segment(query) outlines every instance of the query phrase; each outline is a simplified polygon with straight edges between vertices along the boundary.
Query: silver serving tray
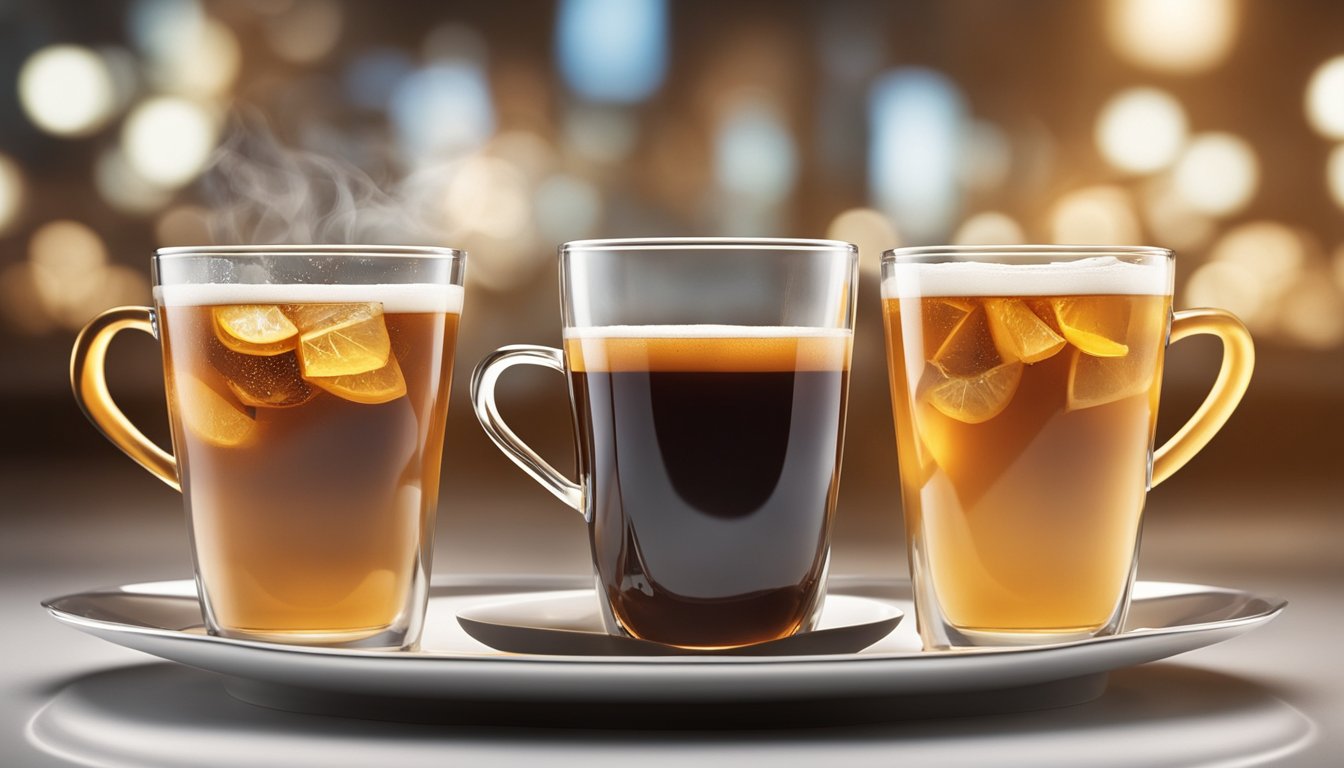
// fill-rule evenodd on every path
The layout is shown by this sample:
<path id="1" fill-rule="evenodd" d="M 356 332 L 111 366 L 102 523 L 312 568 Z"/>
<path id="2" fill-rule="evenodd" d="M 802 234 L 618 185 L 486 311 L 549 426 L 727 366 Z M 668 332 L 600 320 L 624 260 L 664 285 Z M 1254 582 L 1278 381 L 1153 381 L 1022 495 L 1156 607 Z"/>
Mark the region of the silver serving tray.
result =
<path id="1" fill-rule="evenodd" d="M 1275 618 L 1287 603 L 1217 586 L 1138 581 L 1125 631 L 1115 636 L 1044 646 L 923 653 L 912 620 L 904 621 L 883 639 L 859 652 L 837 655 L 583 656 L 501 653 L 475 640 L 456 622 L 458 613 L 503 600 L 535 600 L 587 585 L 582 578 L 503 576 L 435 578 L 421 650 L 404 652 L 333 649 L 234 640 L 204 634 L 195 584 L 188 580 L 147 583 L 93 590 L 48 600 L 42 603 L 57 620 L 107 641 L 224 676 L 226 689 L 238 699 L 273 708 L 394 720 L 590 723 L 593 706 L 640 713 L 639 721 L 672 727 L 721 721 L 739 727 L 759 721 L 777 726 L 793 718 L 812 724 L 1026 710 L 1080 703 L 1102 695 L 1109 671 L 1173 656 L 1235 637 Z M 908 582 L 860 577 L 834 577 L 831 594 L 881 599 L 914 616 Z"/>

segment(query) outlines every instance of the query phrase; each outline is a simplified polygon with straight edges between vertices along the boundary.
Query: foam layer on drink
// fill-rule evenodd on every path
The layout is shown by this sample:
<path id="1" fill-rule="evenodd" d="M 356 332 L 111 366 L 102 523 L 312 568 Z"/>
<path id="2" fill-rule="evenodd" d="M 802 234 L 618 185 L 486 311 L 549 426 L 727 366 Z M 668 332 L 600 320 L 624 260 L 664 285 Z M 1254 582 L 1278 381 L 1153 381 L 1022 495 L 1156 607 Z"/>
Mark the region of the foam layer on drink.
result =
<path id="1" fill-rule="evenodd" d="M 1040 264 L 1011 264 L 976 262 L 899 263 L 894 266 L 895 274 L 882 282 L 882 295 L 887 298 L 938 297 L 1106 295 L 1165 295 L 1171 292 L 1171 271 L 1167 262 L 1142 264 L 1125 261 L 1109 256 Z"/>
<path id="2" fill-rule="evenodd" d="M 154 287 L 155 300 L 165 306 L 207 306 L 249 304 L 304 304 L 379 302 L 386 313 L 438 313 L 461 314 L 465 290 L 461 286 L 433 284 L 381 284 L 359 285 L 295 284 L 179 284 Z"/>
<path id="3" fill-rule="evenodd" d="M 620 325 L 565 328 L 565 347 L 570 369 L 577 372 L 661 371 L 666 372 L 766 372 L 848 370 L 851 354 L 852 332 L 846 329 L 778 326 L 701 325 Z"/>

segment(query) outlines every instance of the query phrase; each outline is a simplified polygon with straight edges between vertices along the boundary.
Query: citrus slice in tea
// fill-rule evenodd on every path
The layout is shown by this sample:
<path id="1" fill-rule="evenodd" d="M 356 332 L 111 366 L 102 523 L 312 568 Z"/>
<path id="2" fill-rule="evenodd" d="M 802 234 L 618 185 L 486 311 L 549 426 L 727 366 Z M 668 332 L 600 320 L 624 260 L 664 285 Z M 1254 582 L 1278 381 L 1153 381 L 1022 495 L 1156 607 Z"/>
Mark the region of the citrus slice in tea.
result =
<path id="1" fill-rule="evenodd" d="M 405 395 L 407 390 L 404 377 L 395 356 L 390 356 L 384 366 L 376 370 L 355 374 L 326 377 L 309 377 L 309 382 L 343 399 L 362 404 L 381 404 L 395 400 Z"/>
<path id="2" fill-rule="evenodd" d="M 249 443 L 256 431 L 256 422 L 244 407 L 198 378 L 189 374 L 179 375 L 177 410 L 187 430 L 207 443 L 219 447 L 237 447 Z"/>
<path id="3" fill-rule="evenodd" d="M 975 304 L 956 324 L 929 361 L 946 374 L 959 377 L 968 377 L 982 374 L 1007 361 L 1001 357 L 996 348 L 984 309 Z"/>
<path id="4" fill-rule="evenodd" d="M 292 352 L 283 355 L 247 358 L 222 366 L 216 361 L 216 368 L 224 373 L 227 387 L 243 405 L 262 408 L 286 408 L 301 405 L 316 397 L 318 391 L 301 377 L 296 355 Z"/>
<path id="5" fill-rule="evenodd" d="M 346 376 L 378 370 L 388 364 L 391 348 L 390 338 L 385 324 L 382 305 L 373 302 L 351 304 L 289 305 L 284 310 L 300 331 L 298 351 L 300 367 L 305 378 Z"/>
<path id="6" fill-rule="evenodd" d="M 1031 364 L 1050 358 L 1066 346 L 1066 340 L 1057 333 L 1022 301 L 1015 299 L 986 299 L 985 306 L 991 334 L 1000 355 L 1005 361 L 1018 360 Z"/>
<path id="7" fill-rule="evenodd" d="M 925 350 L 937 350 L 953 335 L 975 307 L 974 302 L 962 299 L 937 297 L 924 299 L 921 308 L 924 346 Z"/>
<path id="8" fill-rule="evenodd" d="M 212 315 L 216 336 L 222 344 L 233 351 L 248 355 L 265 356 L 280 354 L 295 349 L 299 328 L 275 305 L 227 305 L 212 308 Z"/>
<path id="9" fill-rule="evenodd" d="M 1081 350 L 1075 350 L 1070 365 L 1067 394 L 1067 408 L 1071 411 L 1108 404 L 1150 391 L 1156 370 L 1156 360 L 1154 354 L 1135 354 L 1124 357 L 1104 358 L 1083 354 Z"/>
<path id="10" fill-rule="evenodd" d="M 1066 297 L 1052 300 L 1055 316 L 1065 339 L 1086 354 L 1098 357 L 1122 357 L 1128 353 L 1128 346 L 1125 342 L 1129 321 L 1129 303 L 1110 300 L 1111 297 Z"/>
<path id="11" fill-rule="evenodd" d="M 925 391 L 925 396 L 930 404 L 944 415 L 967 424 L 978 424 L 989 420 L 1000 414 L 1012 400 L 1022 378 L 1023 364 L 1017 361 L 1002 364 L 981 373 L 967 376 L 945 374 Z"/>

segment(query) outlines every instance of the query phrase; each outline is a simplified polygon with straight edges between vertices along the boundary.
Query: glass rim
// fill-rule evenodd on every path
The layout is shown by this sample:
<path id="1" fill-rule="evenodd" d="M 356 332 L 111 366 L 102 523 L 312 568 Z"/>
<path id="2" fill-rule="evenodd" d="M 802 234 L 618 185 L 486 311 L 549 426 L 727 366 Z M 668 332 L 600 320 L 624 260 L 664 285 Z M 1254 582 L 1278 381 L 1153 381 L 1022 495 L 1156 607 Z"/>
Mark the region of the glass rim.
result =
<path id="1" fill-rule="evenodd" d="M 228 257 L 266 256 L 271 257 L 357 256 L 368 257 L 388 257 L 462 260 L 467 256 L 466 250 L 437 246 L 332 244 L 285 244 L 281 245 L 234 245 L 178 246 L 159 248 L 154 252 L 157 259 L 175 259 L 206 256 Z"/>
<path id="2" fill-rule="evenodd" d="M 824 251 L 844 251 L 857 255 L 858 249 L 855 244 L 840 240 L 826 239 L 710 237 L 652 237 L 640 238 L 584 239 L 565 242 L 558 248 L 561 254 L 579 251 L 697 250 L 728 249 L 739 250 Z"/>
<path id="3" fill-rule="evenodd" d="M 1050 257 L 1062 260 L 1075 260 L 1100 256 L 1137 256 L 1173 260 L 1176 254 L 1170 249 L 1155 246 L 1137 245 L 1078 245 L 1056 244 L 1023 244 L 1019 245 L 943 245 L 898 247 L 884 251 L 880 259 L 884 264 L 902 262 L 929 263 L 951 260 L 955 257 L 979 256 L 1007 263 L 1020 259 Z"/>

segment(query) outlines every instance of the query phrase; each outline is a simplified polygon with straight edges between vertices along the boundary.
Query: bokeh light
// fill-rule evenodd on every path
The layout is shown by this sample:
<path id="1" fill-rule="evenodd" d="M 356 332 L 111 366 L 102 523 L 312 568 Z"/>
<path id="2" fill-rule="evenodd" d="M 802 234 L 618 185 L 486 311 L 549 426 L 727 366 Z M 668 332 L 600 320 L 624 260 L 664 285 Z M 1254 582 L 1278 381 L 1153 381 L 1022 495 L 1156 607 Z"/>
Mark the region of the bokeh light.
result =
<path id="1" fill-rule="evenodd" d="M 1288 287 L 1286 293 L 1291 300 L 1282 302 L 1276 321 L 1277 328 L 1294 341 L 1304 346 L 1323 349 L 1334 347 L 1344 341 L 1344 292 L 1325 274 L 1314 272 L 1304 273 L 1298 281 Z"/>
<path id="2" fill-rule="evenodd" d="M 1154 172 L 1168 166 L 1177 157 L 1186 139 L 1187 119 L 1179 102 L 1169 94 L 1156 88 L 1141 87 L 1122 91 L 1105 104 L 1096 123 L 1095 140 L 1104 158 L 1120 170 L 1138 173 Z"/>
<path id="3" fill-rule="evenodd" d="M 902 246 L 900 236 L 891 220 L 880 211 L 869 208 L 855 208 L 844 211 L 834 218 L 828 227 L 826 237 L 855 244 L 859 248 L 861 274 L 867 279 L 876 280 L 880 274 L 880 263 L 882 251 Z"/>
<path id="4" fill-rule="evenodd" d="M 280 6 L 280 11 L 267 19 L 263 27 L 264 34 L 272 49 L 281 57 L 294 63 L 309 64 L 323 59 L 334 49 L 340 38 L 344 24 L 343 11 L 339 4 L 330 0 L 291 0 Z"/>
<path id="5" fill-rule="evenodd" d="M 8 156 L 0 153 L 0 235 L 4 234 L 17 222 L 24 208 L 26 192 L 26 186 L 23 173 L 17 164 Z"/>
<path id="6" fill-rule="evenodd" d="M 106 149 L 100 154 L 94 165 L 93 181 L 100 197 L 114 210 L 133 215 L 142 215 L 158 211 L 171 200 L 172 193 L 163 187 L 148 181 L 132 166 L 121 148 L 114 146 Z"/>
<path id="7" fill-rule="evenodd" d="M 583 99 L 597 103 L 629 104 L 645 100 L 662 84 L 667 68 L 667 39 L 668 9 L 666 0 L 562 0 L 557 10 L 556 31 L 556 50 L 561 72 L 567 85 Z"/>
<path id="8" fill-rule="evenodd" d="M 154 80 L 165 88 L 185 94 L 221 94 L 227 92 L 236 80 L 241 66 L 242 54 L 238 40 L 228 26 L 214 19 L 206 19 L 194 36 L 182 36 L 172 50 L 152 63 Z"/>
<path id="9" fill-rule="evenodd" d="M 972 216 L 962 223 L 953 236 L 953 243 L 959 245 L 1006 245 L 1021 244 L 1025 242 L 1025 234 L 1017 221 L 1004 213 L 993 211 L 985 211 Z"/>
<path id="10" fill-rule="evenodd" d="M 16 326 L 28 333 L 44 333 L 54 325 L 76 331 L 97 313 L 113 306 L 146 303 L 150 297 L 149 283 L 141 270 L 109 263 L 107 248 L 102 239 L 87 225 L 71 220 L 54 220 L 35 230 L 29 241 L 27 261 L 12 265 L 0 277 L 0 291 L 6 300 L 17 304 L 4 307 Z M 16 309 L 20 309 L 28 317 L 14 318 Z"/>
<path id="11" fill-rule="evenodd" d="M 61 326 L 77 328 L 95 310 L 91 310 L 102 288 L 100 279 L 107 260 L 107 249 L 100 237 L 84 224 L 69 220 L 56 220 L 43 225 L 32 235 L 29 245 L 29 262 L 32 270 L 33 286 L 47 314 Z"/>
<path id="12" fill-rule="evenodd" d="M 1217 228 L 1215 220 L 1205 213 L 1193 207 L 1187 199 L 1177 192 L 1172 178 L 1167 174 L 1150 180 L 1144 187 L 1141 200 L 1145 222 L 1156 244 L 1179 251 L 1203 249 L 1211 241 Z"/>
<path id="13" fill-rule="evenodd" d="M 870 91 L 869 111 L 870 150 L 868 182 L 878 207 L 892 216 L 900 230 L 914 243 L 946 237 L 959 208 L 958 174 L 961 163 L 961 139 L 966 110 L 964 99 L 954 83 L 942 74 L 928 69 L 905 68 L 892 71 L 879 78 Z"/>
<path id="14" fill-rule="evenodd" d="M 1326 169 L 1327 185 L 1331 196 L 1337 205 L 1344 209 L 1344 144 L 1339 144 L 1330 153 L 1327 160 Z"/>
<path id="15" fill-rule="evenodd" d="M 195 39 L 205 24 L 205 12 L 199 0 L 135 0 L 130 5 L 127 16 L 127 27 L 131 40 L 137 49 L 149 59 L 171 58 L 173 51 L 179 48 L 183 39 Z"/>
<path id="16" fill-rule="evenodd" d="M 534 200 L 526 174 L 506 159 L 485 154 L 476 154 L 454 163 L 442 173 L 446 178 L 441 205 L 448 228 L 444 235 L 477 255 L 467 276 L 469 283 L 493 291 L 507 291 L 517 287 L 533 276 L 542 265 L 549 263 L 553 250 L 536 246 Z"/>
<path id="17" fill-rule="evenodd" d="M 1255 221 L 1233 227 L 1212 247 L 1209 268 L 1219 265 L 1203 290 L 1214 294 L 1202 296 L 1204 305 L 1224 306 L 1236 313 L 1254 331 L 1263 332 L 1283 331 L 1277 321 L 1285 316 L 1285 308 L 1297 302 L 1301 283 L 1309 262 L 1308 243 L 1301 234 L 1286 225 L 1272 221 Z M 1233 298 L 1224 302 L 1217 291 L 1227 294 Z M 1233 307 L 1233 300 L 1242 300 L 1242 305 Z M 1254 284 L 1254 289 L 1247 288 L 1240 283 Z M 1252 302 L 1249 296 L 1258 296 L 1258 301 Z"/>
<path id="18" fill-rule="evenodd" d="M 1310 78 L 1306 93 L 1306 114 L 1312 126 L 1324 136 L 1334 139 L 1344 139 L 1344 54 L 1333 58 L 1320 65 Z"/>
<path id="19" fill-rule="evenodd" d="M 138 0 L 129 8 L 128 23 L 131 39 L 144 57 L 144 67 L 151 82 L 159 89 L 196 97 L 223 94 L 232 86 L 240 71 L 242 54 L 238 39 L 228 25 L 206 15 L 200 3 L 195 0 Z"/>
<path id="20" fill-rule="evenodd" d="M 204 167 L 215 145 L 216 129 L 212 118 L 199 104 L 177 97 L 158 97 L 143 102 L 132 111 L 123 126 L 122 147 L 130 167 L 150 183 L 168 188 L 176 188 L 195 178 Z"/>
<path id="21" fill-rule="evenodd" d="M 1240 264 L 1224 261 L 1212 261 L 1201 265 L 1192 272 L 1186 281 L 1183 304 L 1190 307 L 1215 307 L 1228 310 L 1253 328 L 1261 325 L 1268 297 L 1264 287 L 1257 279 L 1254 273 Z"/>
<path id="22" fill-rule="evenodd" d="M 1207 71 L 1225 60 L 1235 40 L 1239 25 L 1239 7 L 1234 0 L 1108 0 L 1106 17 L 1108 38 L 1115 50 L 1130 63 L 1158 70 L 1187 74 Z"/>
<path id="23" fill-rule="evenodd" d="M 525 177 L 515 166 L 499 158 L 484 156 L 466 158 L 446 186 L 445 209 L 448 220 L 454 227 L 501 239 L 516 237 L 523 233 L 530 215 L 529 190 Z"/>
<path id="24" fill-rule="evenodd" d="M 1259 181 L 1259 167 L 1255 152 L 1247 142 L 1235 135 L 1224 133 L 1206 133 L 1193 137 L 1173 169 L 1174 190 L 1196 210 L 1213 215 L 1228 215 L 1243 209 L 1252 199 Z"/>
<path id="25" fill-rule="evenodd" d="M 1282 293 L 1301 274 L 1307 259 L 1306 245 L 1298 233 L 1286 225 L 1271 221 L 1253 221 L 1230 229 L 1214 246 L 1210 254 L 1213 260 L 1235 264 L 1248 271 L 1262 285 L 1271 299 Z"/>
<path id="26" fill-rule="evenodd" d="M 1060 244 L 1132 244 L 1140 240 L 1140 228 L 1130 196 L 1124 189 L 1117 186 L 1102 185 L 1077 190 L 1062 197 L 1052 208 L 1049 217 L 1049 226 L 1053 242 Z"/>
<path id="27" fill-rule="evenodd" d="M 796 179 L 798 161 L 792 135 L 775 108 L 764 100 L 748 97 L 734 104 L 718 125 L 714 145 L 715 179 L 719 187 L 734 197 L 738 197 L 765 206 L 776 204 L 787 198 Z"/>
<path id="28" fill-rule="evenodd" d="M 463 60 L 437 62 L 402 79 L 392 95 L 390 105 L 392 122 L 404 150 L 414 157 L 453 156 L 478 148 L 487 140 L 494 129 L 495 118 L 484 70 L 478 62 Z"/>
<path id="29" fill-rule="evenodd" d="M 26 60 L 20 70 L 18 82 L 19 99 L 25 113 L 42 130 L 60 136 L 82 136 L 94 132 L 111 118 L 116 104 L 114 80 L 106 64 L 100 56 L 87 48 L 71 45 L 58 45 L 41 49 Z"/>

